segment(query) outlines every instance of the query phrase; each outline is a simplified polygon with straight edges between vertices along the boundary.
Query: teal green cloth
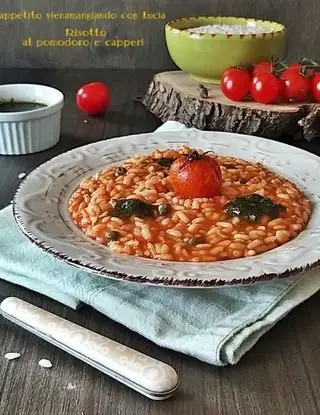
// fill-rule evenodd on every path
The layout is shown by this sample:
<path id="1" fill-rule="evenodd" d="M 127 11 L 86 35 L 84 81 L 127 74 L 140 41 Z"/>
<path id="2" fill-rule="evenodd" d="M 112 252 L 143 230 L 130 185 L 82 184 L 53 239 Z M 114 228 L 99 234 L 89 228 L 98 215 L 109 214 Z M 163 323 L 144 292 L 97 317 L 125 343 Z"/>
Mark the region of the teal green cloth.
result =
<path id="1" fill-rule="evenodd" d="M 11 206 L 0 211 L 0 278 L 41 293 L 75 309 L 85 303 L 114 320 L 149 339 L 158 345 L 184 353 L 214 365 L 222 366 L 236 363 L 258 340 L 261 336 L 292 309 L 316 292 L 320 287 L 320 280 L 317 269 L 297 278 L 244 287 L 228 287 L 212 289 L 190 289 L 168 288 L 148 286 L 111 280 L 88 273 L 57 260 L 30 242 L 18 228 L 14 220 Z"/>

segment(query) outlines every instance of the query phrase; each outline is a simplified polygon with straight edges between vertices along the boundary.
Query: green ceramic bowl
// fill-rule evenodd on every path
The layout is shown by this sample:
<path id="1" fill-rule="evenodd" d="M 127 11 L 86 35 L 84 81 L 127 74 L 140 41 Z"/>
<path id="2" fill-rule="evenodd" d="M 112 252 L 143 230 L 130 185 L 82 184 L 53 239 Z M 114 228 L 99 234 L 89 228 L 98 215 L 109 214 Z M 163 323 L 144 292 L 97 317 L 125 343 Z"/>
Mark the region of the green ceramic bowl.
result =
<path id="1" fill-rule="evenodd" d="M 285 46 L 285 27 L 279 23 L 246 18 L 230 17 L 219 17 L 209 16 L 207 17 L 194 17 L 180 18 L 167 23 L 165 27 L 165 33 L 168 50 L 171 57 L 175 64 L 182 70 L 201 82 L 212 83 L 219 83 L 222 74 L 225 69 L 231 66 L 240 65 L 246 67 L 250 67 L 261 60 L 267 60 L 274 56 L 282 57 Z M 205 34 L 191 33 L 186 30 L 187 29 L 214 24 L 241 25 L 254 25 L 266 29 L 266 33 L 238 35 L 240 34 Z"/>

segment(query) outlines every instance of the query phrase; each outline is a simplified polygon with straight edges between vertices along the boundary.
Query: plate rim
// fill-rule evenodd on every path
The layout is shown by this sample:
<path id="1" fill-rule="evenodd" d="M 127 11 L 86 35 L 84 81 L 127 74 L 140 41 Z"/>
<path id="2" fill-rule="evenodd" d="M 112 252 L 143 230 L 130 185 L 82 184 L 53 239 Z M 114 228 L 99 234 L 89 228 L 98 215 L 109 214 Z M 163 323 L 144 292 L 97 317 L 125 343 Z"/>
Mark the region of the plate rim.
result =
<path id="1" fill-rule="evenodd" d="M 134 137 L 149 136 L 153 134 L 161 135 L 176 134 L 180 135 L 189 131 L 196 131 L 193 129 L 175 131 L 147 132 L 114 137 L 101 140 L 73 148 L 57 155 L 42 163 L 35 168 L 21 181 L 14 194 L 12 205 L 13 216 L 20 230 L 29 241 L 45 252 L 62 262 L 92 274 L 115 280 L 133 283 L 140 283 L 148 285 L 187 288 L 212 288 L 226 286 L 242 286 L 275 280 L 284 279 L 320 266 L 320 256 L 316 261 L 298 267 L 288 268 L 281 273 L 269 272 L 246 278 L 235 278 L 231 280 L 217 279 L 209 279 L 203 280 L 195 278 L 177 279 L 173 277 L 149 277 L 145 275 L 135 275 L 113 270 L 98 266 L 91 263 L 72 258 L 41 240 L 30 231 L 25 225 L 22 217 L 17 206 L 20 193 L 23 187 L 30 177 L 46 165 L 57 159 L 70 153 L 75 153 L 80 149 L 87 148 L 103 142 L 109 143 L 113 141 L 119 141 Z M 219 135 L 246 137 L 263 142 L 271 142 L 286 148 L 292 148 L 309 156 L 320 159 L 317 155 L 295 146 L 259 136 L 220 131 L 206 131 L 196 130 L 199 133 Z M 159 263 L 162 261 L 153 260 Z M 186 264 L 190 262 L 182 262 Z"/>

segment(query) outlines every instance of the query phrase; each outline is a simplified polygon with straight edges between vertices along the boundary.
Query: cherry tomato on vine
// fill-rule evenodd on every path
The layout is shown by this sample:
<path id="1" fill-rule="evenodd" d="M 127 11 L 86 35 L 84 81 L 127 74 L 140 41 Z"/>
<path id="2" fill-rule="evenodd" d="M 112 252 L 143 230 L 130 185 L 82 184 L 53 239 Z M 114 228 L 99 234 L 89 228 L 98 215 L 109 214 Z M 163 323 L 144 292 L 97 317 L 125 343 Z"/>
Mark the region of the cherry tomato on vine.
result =
<path id="1" fill-rule="evenodd" d="M 280 76 L 281 84 L 281 88 L 283 97 L 289 102 L 302 102 L 308 95 L 311 90 L 311 77 L 300 74 L 297 68 L 286 69 Z"/>
<path id="2" fill-rule="evenodd" d="M 276 76 L 269 72 L 261 72 L 256 75 L 252 80 L 250 88 L 250 92 L 253 99 L 257 102 L 265 104 L 269 104 L 277 100 L 280 96 L 280 90 L 281 88 L 280 83 Z"/>
<path id="3" fill-rule="evenodd" d="M 231 100 L 236 101 L 242 101 L 247 95 L 249 91 L 250 83 L 250 76 L 248 71 L 244 69 L 230 68 L 223 73 L 221 80 L 221 89 L 224 95 Z"/>
<path id="4" fill-rule="evenodd" d="M 76 97 L 76 102 L 79 109 L 84 112 L 88 114 L 93 116 L 97 115 L 101 115 L 106 112 L 110 104 L 110 92 L 107 86 L 100 82 L 93 82 L 82 86 L 77 92 Z"/>
<path id="5" fill-rule="evenodd" d="M 252 75 L 254 76 L 260 73 L 261 72 L 272 72 L 273 68 L 273 66 L 271 62 L 267 61 L 263 61 L 258 63 L 254 66 L 254 67 L 252 71 Z"/>
<path id="6" fill-rule="evenodd" d="M 311 84 L 312 86 L 312 94 L 316 102 L 320 102 L 320 73 L 317 73 L 312 76 Z"/>
<path id="7" fill-rule="evenodd" d="M 299 72 L 301 69 L 301 64 L 299 63 L 292 63 L 288 66 L 287 70 L 295 70 Z"/>
<path id="8" fill-rule="evenodd" d="M 203 155 L 195 151 L 190 154 L 180 157 L 174 161 L 169 170 L 169 180 L 171 185 L 176 193 L 185 198 L 206 197 L 213 197 L 220 194 L 222 179 L 222 174 L 218 163 L 215 158 L 205 153 Z"/>
<path id="9" fill-rule="evenodd" d="M 304 66 L 303 64 L 299 63 L 292 63 L 288 66 L 287 71 L 293 71 L 299 74 L 301 74 L 305 76 L 310 76 L 314 73 L 313 72 L 312 68 Z"/>

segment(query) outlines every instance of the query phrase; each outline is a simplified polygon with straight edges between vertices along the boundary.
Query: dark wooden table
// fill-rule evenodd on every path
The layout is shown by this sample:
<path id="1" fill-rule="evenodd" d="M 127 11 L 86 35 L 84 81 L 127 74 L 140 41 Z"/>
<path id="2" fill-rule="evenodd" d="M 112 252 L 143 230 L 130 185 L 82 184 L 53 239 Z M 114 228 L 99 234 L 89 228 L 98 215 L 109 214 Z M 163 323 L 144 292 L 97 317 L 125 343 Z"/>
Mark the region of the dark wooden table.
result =
<path id="1" fill-rule="evenodd" d="M 264 336 L 258 343 L 235 367 L 217 368 L 178 353 L 157 346 L 88 307 L 75 311 L 45 297 L 0 280 L 0 296 L 17 296 L 54 313 L 159 359 L 175 367 L 181 378 L 180 389 L 173 398 L 162 402 L 151 401 L 78 360 L 0 317 L 0 415 L 143 415 L 147 414 L 246 415 L 316 415 L 320 414 L 320 323 L 320 292 L 293 311 Z M 6 70 L 0 72 L 0 82 L 32 82 L 43 83 L 57 87 L 66 94 L 66 102 L 63 117 L 61 142 L 54 148 L 38 154 L 18 157 L 0 156 L 0 208 L 8 205 L 20 180 L 17 175 L 22 172 L 28 173 L 41 163 L 62 152 L 91 142 L 111 137 L 154 130 L 160 123 L 139 104 L 132 101 L 134 97 L 143 93 L 153 73 L 149 71 L 96 71 Z M 113 98 L 112 106 L 104 119 L 90 119 L 79 112 L 74 104 L 74 96 L 77 89 L 82 83 L 100 79 L 110 85 Z M 297 142 L 293 144 L 320 155 L 320 140 L 311 143 Z M 5 353 L 16 350 L 26 356 L 11 363 L 3 357 Z M 40 358 L 48 358 L 55 364 L 51 370 L 39 370 L 38 362 Z M 76 385 L 74 389 L 68 389 L 68 383 Z"/>

